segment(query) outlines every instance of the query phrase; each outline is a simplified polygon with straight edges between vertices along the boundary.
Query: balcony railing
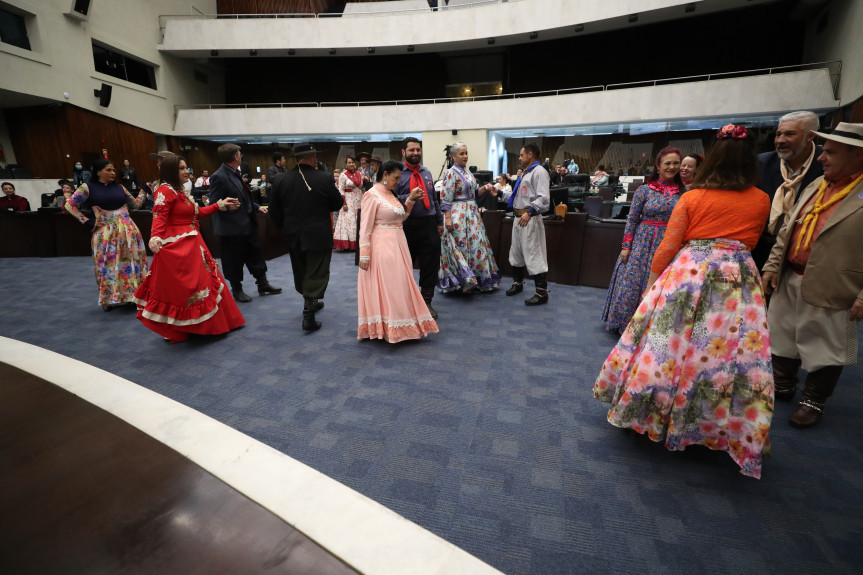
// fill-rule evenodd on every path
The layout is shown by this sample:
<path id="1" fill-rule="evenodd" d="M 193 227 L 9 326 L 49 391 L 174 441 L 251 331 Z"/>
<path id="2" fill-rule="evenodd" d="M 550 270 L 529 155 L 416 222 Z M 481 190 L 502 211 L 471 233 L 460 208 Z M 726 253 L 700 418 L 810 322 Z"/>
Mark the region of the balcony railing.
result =
<path id="1" fill-rule="evenodd" d="M 223 104 L 196 104 L 175 106 L 175 117 L 177 111 L 188 109 L 242 109 L 269 108 L 374 106 L 385 105 L 389 106 L 467 102 L 539 97 L 646 87 L 674 84 L 709 81 L 756 76 L 771 75 L 799 71 L 825 69 L 829 74 L 834 96 L 838 100 L 838 90 L 842 66 L 842 60 L 785 66 L 667 78 L 563 89 L 479 96 L 393 100 L 363 101 L 293 102 Z"/>

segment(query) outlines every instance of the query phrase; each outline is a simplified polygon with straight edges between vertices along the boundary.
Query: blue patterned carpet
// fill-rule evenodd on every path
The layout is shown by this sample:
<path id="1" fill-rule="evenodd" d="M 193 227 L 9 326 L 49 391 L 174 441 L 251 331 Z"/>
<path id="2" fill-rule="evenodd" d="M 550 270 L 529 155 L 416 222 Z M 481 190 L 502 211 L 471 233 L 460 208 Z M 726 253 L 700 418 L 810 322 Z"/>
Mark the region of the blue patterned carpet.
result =
<path id="1" fill-rule="evenodd" d="M 779 403 L 772 431 L 773 456 L 765 462 L 762 481 L 741 477 L 729 456 L 696 447 L 677 453 L 606 424 L 605 405 L 593 400 L 591 388 L 599 367 L 616 341 L 598 322 L 606 290 L 553 285 L 549 306 L 525 308 L 522 296 L 435 297 L 441 332 L 414 344 L 356 341 L 356 272 L 352 254 L 335 253 L 325 310 L 318 315 L 324 329 L 308 335 L 300 330 L 302 300 L 293 291 L 288 257 L 270 261 L 270 280 L 286 291 L 241 306 L 249 324 L 228 336 L 168 345 L 134 319 L 133 309 L 100 310 L 90 258 L 0 259 L 4 300 L 0 307 L 0 333 L 95 365 L 191 406 L 339 480 L 509 574 L 618 573 L 859 573 L 863 559 L 863 367 L 847 367 L 821 425 L 802 432 L 786 424 L 793 405 Z"/>

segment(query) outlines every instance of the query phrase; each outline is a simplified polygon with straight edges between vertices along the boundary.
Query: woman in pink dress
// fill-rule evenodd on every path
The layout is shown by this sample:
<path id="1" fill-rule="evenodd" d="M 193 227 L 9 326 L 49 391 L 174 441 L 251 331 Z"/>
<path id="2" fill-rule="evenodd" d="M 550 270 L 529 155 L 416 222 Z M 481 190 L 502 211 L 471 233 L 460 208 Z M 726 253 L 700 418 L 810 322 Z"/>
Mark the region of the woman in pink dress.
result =
<path id="1" fill-rule="evenodd" d="M 377 173 L 376 184 L 363 196 L 361 208 L 360 239 L 360 270 L 358 274 L 358 338 L 383 339 L 391 343 L 420 338 L 430 333 L 438 333 L 438 328 L 425 303 L 414 279 L 411 256 L 401 224 L 409 215 L 416 201 L 422 199 L 424 192 L 418 187 L 412 190 L 404 207 L 393 193 L 404 165 L 388 159 Z"/>
<path id="2" fill-rule="evenodd" d="M 356 160 L 349 155 L 346 159 L 346 169 L 339 177 L 337 186 L 344 200 L 342 210 L 338 215 L 334 231 L 334 249 L 354 251 L 356 247 L 357 217 L 357 211 L 360 206 L 364 191 L 363 186 L 362 172 L 357 170 Z"/>
<path id="3" fill-rule="evenodd" d="M 163 183 L 155 192 L 150 248 L 154 254 L 150 271 L 135 292 L 134 298 L 138 311 L 137 317 L 147 327 L 171 343 L 185 341 L 190 333 L 206 335 L 222 334 L 241 326 L 245 321 L 229 290 L 225 289 L 225 280 L 199 232 L 198 218 L 213 215 L 217 210 L 236 209 L 240 202 L 235 198 L 225 198 L 200 209 L 182 185 L 190 178 L 184 158 L 171 154 L 161 156 L 160 179 Z"/>

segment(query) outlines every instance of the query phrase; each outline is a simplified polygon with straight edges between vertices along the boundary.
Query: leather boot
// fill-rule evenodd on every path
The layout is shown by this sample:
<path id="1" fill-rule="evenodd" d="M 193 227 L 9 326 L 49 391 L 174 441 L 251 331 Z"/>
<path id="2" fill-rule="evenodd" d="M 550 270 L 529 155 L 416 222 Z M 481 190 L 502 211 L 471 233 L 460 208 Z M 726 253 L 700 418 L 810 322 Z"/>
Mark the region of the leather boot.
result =
<path id="1" fill-rule="evenodd" d="M 544 273 L 534 275 L 534 279 L 536 288 L 536 293 L 529 299 L 525 301 L 525 305 L 530 306 L 534 306 L 546 304 L 548 301 L 548 291 L 546 278 L 548 274 Z"/>
<path id="2" fill-rule="evenodd" d="M 243 291 L 242 284 L 241 282 L 231 282 L 231 286 L 232 294 L 234 298 L 237 302 L 247 303 L 252 301 L 251 297 Z"/>
<path id="3" fill-rule="evenodd" d="M 512 269 L 513 277 L 513 283 L 511 287 L 505 292 L 507 296 L 513 296 L 523 291 L 523 283 L 525 272 L 525 267 L 515 267 L 515 265 Z"/>
<path id="4" fill-rule="evenodd" d="M 313 304 L 314 310 L 315 312 L 319 311 L 325 307 L 324 302 L 318 299 L 313 299 Z"/>
<path id="5" fill-rule="evenodd" d="M 438 313 L 434 309 L 431 304 L 433 297 L 434 293 L 422 292 L 422 296 L 432 318 L 436 320 L 438 317 Z"/>
<path id="6" fill-rule="evenodd" d="M 278 294 L 282 293 L 282 288 L 276 287 L 271 285 L 268 280 L 265 273 L 256 277 L 256 281 L 258 288 L 258 293 L 262 296 L 270 294 Z"/>
<path id="7" fill-rule="evenodd" d="M 303 318 L 302 327 L 303 330 L 311 332 L 320 329 L 322 324 L 315 319 L 315 300 L 312 298 L 304 298 Z"/>
<path id="8" fill-rule="evenodd" d="M 797 410 L 790 416 L 789 425 L 798 428 L 807 428 L 813 426 L 822 418 L 825 403 L 832 393 L 842 372 L 843 366 L 828 366 L 808 374 L 802 396 L 802 400 L 799 404 Z"/>
<path id="9" fill-rule="evenodd" d="M 797 374 L 802 362 L 800 359 L 790 358 L 774 355 L 772 355 L 772 361 L 774 381 L 775 399 L 788 401 L 794 397 L 799 380 Z"/>

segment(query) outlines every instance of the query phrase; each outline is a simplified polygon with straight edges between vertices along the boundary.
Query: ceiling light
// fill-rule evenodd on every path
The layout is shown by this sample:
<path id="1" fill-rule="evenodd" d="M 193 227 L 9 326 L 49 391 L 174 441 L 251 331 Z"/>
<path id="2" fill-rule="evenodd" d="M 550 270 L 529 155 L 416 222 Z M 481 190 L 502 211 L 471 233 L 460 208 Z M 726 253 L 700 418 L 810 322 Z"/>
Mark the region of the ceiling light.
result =
<path id="1" fill-rule="evenodd" d="M 530 33 L 529 37 L 532 41 L 533 40 L 538 38 L 538 32 L 537 32 L 533 31 L 535 32 Z"/>
<path id="2" fill-rule="evenodd" d="M 638 14 L 631 14 L 630 16 L 629 14 L 628 21 L 629 23 L 633 23 L 638 21 Z"/>
<path id="3" fill-rule="evenodd" d="M 211 57 L 215 57 L 219 56 L 219 51 L 214 49 L 210 51 L 210 55 Z"/>
<path id="4" fill-rule="evenodd" d="M 496 39 L 493 37 L 487 39 L 487 43 L 490 45 L 492 45 L 495 43 Z"/>
<path id="5" fill-rule="evenodd" d="M 375 52 L 375 48 L 373 47 L 368 47 L 367 49 L 367 53 L 370 54 L 374 54 Z"/>
<path id="6" fill-rule="evenodd" d="M 415 47 L 412 45 L 408 45 L 407 47 L 407 51 L 410 52 L 414 52 Z"/>
<path id="7" fill-rule="evenodd" d="M 331 55 L 335 55 L 337 52 L 338 51 L 334 48 L 330 48 L 329 50 L 329 54 Z"/>
<path id="8" fill-rule="evenodd" d="M 288 55 L 291 56 L 295 55 L 296 54 L 296 50 L 294 49 L 289 49 L 288 51 Z"/>
<path id="9" fill-rule="evenodd" d="M 582 32 L 584 30 L 584 26 L 583 24 L 579 24 L 575 26 L 574 31 L 578 33 L 578 32 Z"/>
<path id="10" fill-rule="evenodd" d="M 252 49 L 249 51 L 249 55 L 252 56 L 257 56 L 258 52 L 257 49 Z"/>

